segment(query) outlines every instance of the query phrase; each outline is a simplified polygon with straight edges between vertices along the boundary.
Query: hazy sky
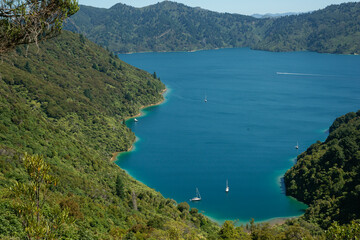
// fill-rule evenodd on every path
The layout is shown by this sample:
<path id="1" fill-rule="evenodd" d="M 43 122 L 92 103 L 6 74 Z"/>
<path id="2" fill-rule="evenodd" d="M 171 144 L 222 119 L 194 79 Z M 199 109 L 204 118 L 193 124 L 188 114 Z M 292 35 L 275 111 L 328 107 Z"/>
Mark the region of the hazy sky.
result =
<path id="1" fill-rule="evenodd" d="M 269 13 L 301 12 L 306 12 L 321 9 L 332 4 L 338 4 L 350 1 L 340 0 L 172 0 L 193 7 L 201 7 L 212 11 L 223 12 L 236 13 L 250 15 L 256 13 L 264 14 Z M 108 8 L 119 2 L 136 7 L 141 7 L 151 5 L 162 1 L 160 0 L 79 0 L 79 4 L 85 5 L 106 8 Z"/>

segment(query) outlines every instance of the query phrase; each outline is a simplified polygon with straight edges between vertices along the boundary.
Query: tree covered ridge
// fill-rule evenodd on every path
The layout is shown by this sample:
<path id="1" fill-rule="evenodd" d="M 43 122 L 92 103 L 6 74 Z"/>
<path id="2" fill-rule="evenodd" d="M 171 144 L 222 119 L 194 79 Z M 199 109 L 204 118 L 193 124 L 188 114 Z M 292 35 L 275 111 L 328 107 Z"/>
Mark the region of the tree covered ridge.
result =
<path id="1" fill-rule="evenodd" d="M 163 98 L 160 93 L 165 87 L 160 81 L 144 71 L 130 66 L 119 59 L 113 54 L 104 50 L 95 44 L 87 40 L 83 36 L 65 32 L 58 39 L 45 42 L 40 45 L 40 52 L 34 45 L 27 51 L 25 46 L 16 47 L 16 52 L 9 54 L 2 65 L 0 72 L 4 89 L 14 89 L 18 92 L 24 92 L 33 109 L 39 110 L 48 119 L 52 119 L 58 129 L 66 129 L 76 134 L 78 138 L 97 149 L 102 149 L 103 156 L 108 156 L 113 152 L 127 150 L 135 138 L 134 134 L 122 123 L 125 118 L 137 114 L 141 106 L 147 105 L 158 102 Z M 17 118 L 20 126 L 26 114 L 12 118 Z M 109 139 L 108 144 L 103 144 L 105 138 Z M 15 114 L 10 109 L 8 115 Z"/>
<path id="2" fill-rule="evenodd" d="M 330 5 L 324 9 L 304 14 L 281 17 L 268 20 L 269 24 L 264 30 L 261 35 L 261 41 L 257 44 L 253 48 L 274 51 L 312 51 L 326 53 L 351 54 L 359 54 L 360 46 L 360 20 L 358 16 L 360 15 L 360 2 L 352 2 L 338 5 Z"/>
<path id="3" fill-rule="evenodd" d="M 115 5 L 109 9 L 99 9 L 85 6 L 81 6 L 81 10 L 66 24 L 66 29 L 84 34 L 91 40 L 103 46 L 107 46 L 110 50 L 120 52 L 163 51 L 178 51 L 208 49 L 223 47 L 243 46 L 250 43 L 254 38 L 245 34 L 249 32 L 249 28 L 253 29 L 253 23 L 257 19 L 250 17 L 241 15 L 229 14 L 221 14 L 201 9 L 188 7 L 182 4 L 166 1 L 147 7 L 141 8 L 135 8 L 120 3 Z"/>
<path id="4" fill-rule="evenodd" d="M 324 9 L 308 13 L 277 18 L 259 19 L 253 17 L 237 14 L 219 13 L 197 8 L 193 8 L 170 1 L 164 1 L 157 4 L 142 8 L 136 8 L 118 3 L 108 10 L 85 6 L 81 6 L 80 11 L 69 19 L 69 22 L 65 25 L 66 29 L 83 34 L 91 40 L 116 52 L 168 51 L 185 51 L 232 47 L 249 47 L 255 49 L 274 51 L 311 51 L 333 53 L 351 54 L 360 53 L 360 31 L 359 27 L 360 3 L 356 2 L 330 6 Z"/>
<path id="5" fill-rule="evenodd" d="M 318 223 L 325 228 L 329 226 L 333 221 L 337 221 L 341 223 L 347 223 L 352 220 L 360 218 L 360 114 L 360 110 L 356 113 L 352 112 L 336 119 L 330 128 L 330 132 L 328 137 L 324 143 L 318 142 L 312 145 L 303 153 L 298 156 L 297 161 L 294 167 L 287 171 L 284 177 L 286 188 L 286 194 L 291 196 L 310 205 L 305 214 L 305 218 L 310 221 Z"/>
<path id="6" fill-rule="evenodd" d="M 0 239 L 26 239 L 30 236 L 45 236 L 47 229 L 55 225 L 49 223 L 56 220 L 56 213 L 64 213 L 74 220 L 67 222 L 63 221 L 54 238 L 59 239 L 144 239 L 154 235 L 156 239 L 177 237 L 201 239 L 216 231 L 218 226 L 196 211 L 180 211 L 175 201 L 163 197 L 157 192 L 136 181 L 108 160 L 112 152 L 127 150 L 136 137 L 124 124 L 124 118 L 136 114 L 141 106 L 156 103 L 163 99 L 161 92 L 164 88 L 163 84 L 152 75 L 125 63 L 111 53 L 89 41 L 82 36 L 65 31 L 60 37 L 43 42 L 39 46 L 17 47 L 15 52 L 7 54 L 2 60 L 0 67 L 0 229 Z M 26 214 L 33 201 L 28 201 L 22 190 L 29 192 L 31 188 L 20 188 L 16 199 L 7 190 L 15 186 L 30 186 L 32 179 L 23 163 L 25 151 L 31 155 L 41 155 L 47 165 L 52 166 L 49 174 L 57 180 L 56 186 L 49 186 L 40 208 L 35 208 L 35 212 L 41 222 Z"/>

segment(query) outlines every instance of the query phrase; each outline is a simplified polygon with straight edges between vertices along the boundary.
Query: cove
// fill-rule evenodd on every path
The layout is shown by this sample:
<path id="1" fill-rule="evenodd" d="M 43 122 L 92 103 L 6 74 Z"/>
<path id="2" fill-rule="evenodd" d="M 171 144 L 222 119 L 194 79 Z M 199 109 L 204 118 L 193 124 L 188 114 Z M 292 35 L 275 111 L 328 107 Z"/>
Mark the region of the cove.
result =
<path id="1" fill-rule="evenodd" d="M 164 104 L 143 110 L 145 114 L 135 122 L 131 119 L 126 123 L 135 133 L 138 138 L 133 151 L 119 155 L 116 163 L 136 179 L 161 192 L 165 197 L 172 198 L 179 202 L 185 201 L 206 215 L 220 223 L 226 220 L 237 220 L 241 223 L 247 222 L 253 217 L 257 222 L 279 217 L 300 216 L 307 206 L 285 195 L 280 180 L 284 173 L 293 165 L 297 155 L 304 151 L 314 142 L 326 140 L 328 128 L 336 118 L 348 112 L 358 110 L 360 101 L 360 56 L 335 55 L 306 52 L 276 53 L 239 48 L 192 52 L 124 54 L 118 56 L 126 62 L 151 73 L 155 71 L 169 90 Z M 198 202 L 189 202 L 190 198 L 195 197 L 195 188 L 200 190 L 202 200 Z M 226 180 L 228 180 L 230 189 L 229 193 L 225 193 Z M 294 148 L 298 141 L 299 149 Z"/>

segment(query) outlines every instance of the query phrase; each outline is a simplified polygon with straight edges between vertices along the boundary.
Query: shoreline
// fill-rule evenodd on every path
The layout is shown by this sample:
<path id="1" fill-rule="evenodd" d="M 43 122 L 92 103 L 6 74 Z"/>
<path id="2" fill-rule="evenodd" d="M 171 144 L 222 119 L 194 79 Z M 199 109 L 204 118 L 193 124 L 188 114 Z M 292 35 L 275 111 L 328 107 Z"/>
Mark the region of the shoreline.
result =
<path id="1" fill-rule="evenodd" d="M 188 53 L 201 51 L 212 50 L 217 50 L 222 48 L 215 48 L 213 49 L 198 49 L 190 50 L 174 51 L 152 51 L 148 50 L 150 51 L 131 52 L 121 53 L 117 52 L 116 54 L 121 55 L 121 54 L 128 55 L 134 54 L 151 53 Z"/>
<path id="2" fill-rule="evenodd" d="M 263 225 L 265 224 L 269 224 L 271 228 L 272 227 L 277 225 L 281 225 L 285 223 L 286 223 L 287 220 L 292 220 L 300 217 L 304 215 L 303 214 L 298 216 L 283 217 L 279 217 L 271 218 L 266 220 L 256 221 L 255 219 L 254 223 L 257 224 Z M 250 222 L 245 222 L 247 223 L 243 225 L 245 225 L 251 222 L 249 221 Z"/>
<path id="3" fill-rule="evenodd" d="M 165 97 L 163 97 L 163 99 L 156 103 L 151 104 L 147 105 L 142 105 L 139 109 L 139 113 L 133 116 L 126 117 L 125 120 L 125 121 L 129 121 L 127 120 L 138 117 L 142 115 L 143 113 L 140 111 L 142 110 L 149 107 L 156 106 L 161 104 L 165 101 Z M 126 152 L 130 152 L 133 148 L 133 146 L 135 142 L 133 142 L 129 148 L 127 150 L 123 151 L 116 152 L 112 153 L 112 158 L 111 156 L 110 162 L 115 162 L 117 160 L 117 156 L 122 153 Z M 168 89 L 166 87 L 159 93 L 164 96 Z"/>
<path id="4" fill-rule="evenodd" d="M 156 103 L 151 104 L 147 105 L 144 105 L 140 106 L 139 111 L 139 113 L 135 115 L 131 116 L 125 118 L 125 121 L 128 121 L 130 119 L 142 116 L 143 113 L 140 111 L 142 110 L 149 107 L 156 106 L 162 104 L 165 100 L 165 98 L 163 98 L 163 99 Z M 165 90 L 164 88 L 160 93 L 162 95 L 164 95 L 168 89 L 165 86 Z"/>
<path id="5" fill-rule="evenodd" d="M 294 219 L 299 217 L 303 215 L 301 215 L 297 217 L 293 216 L 294 217 L 279 217 L 266 220 L 264 221 L 260 221 L 256 223 L 260 224 L 269 224 L 270 226 L 281 225 L 283 224 L 288 220 Z"/>
<path id="6" fill-rule="evenodd" d="M 202 51 L 213 50 L 229 49 L 244 48 L 248 48 L 255 51 L 261 51 L 275 53 L 283 53 L 302 52 L 306 52 L 322 54 L 341 55 L 355 56 L 359 56 L 360 54 L 360 53 L 342 53 L 326 52 L 306 50 L 299 50 L 293 51 L 295 50 L 274 51 L 269 49 L 254 48 L 249 46 L 241 46 L 243 47 L 237 46 L 233 46 L 235 47 L 225 47 L 211 48 L 195 49 L 191 50 L 167 51 L 166 50 L 160 51 L 152 51 L 150 50 L 146 51 L 142 51 L 136 52 L 138 51 L 122 53 L 116 52 L 117 56 L 122 54 L 126 55 L 148 53 L 190 53 Z"/>
<path id="7" fill-rule="evenodd" d="M 263 220 L 259 220 L 253 219 L 255 220 L 254 223 L 256 224 L 265 225 L 263 224 L 268 224 L 272 227 L 277 225 L 281 225 L 285 223 L 288 220 L 290 220 L 298 218 L 302 216 L 304 214 L 297 216 L 279 217 L 271 218 Z M 204 215 L 212 221 L 220 225 L 222 225 L 225 221 L 229 220 L 234 221 L 235 225 L 238 226 L 244 226 L 250 223 L 251 220 L 245 221 L 246 220 L 241 221 L 238 219 L 218 219 L 212 216 L 206 215 L 208 214 L 203 213 Z"/>
<path id="8" fill-rule="evenodd" d="M 112 158 L 111 156 L 110 162 L 115 162 L 117 160 L 117 156 L 122 153 L 131 151 L 133 149 L 133 145 L 131 145 L 128 149 L 124 151 L 116 152 L 112 153 Z"/>
<path id="9" fill-rule="evenodd" d="M 301 216 L 300 214 L 300 216 L 282 217 L 278 217 L 260 221 L 255 221 L 256 224 L 268 224 L 272 227 L 276 225 L 280 225 L 284 224 L 287 220 L 294 219 Z M 125 121 L 131 120 L 130 119 L 142 116 L 144 114 L 140 111 L 149 107 L 156 106 L 162 104 L 165 100 L 165 96 L 162 100 L 156 103 L 150 104 L 145 106 L 141 106 L 139 109 L 139 113 L 133 116 L 125 117 Z M 130 147 L 126 150 L 112 153 L 112 158 L 111 156 L 110 162 L 114 162 L 117 161 L 117 156 L 118 158 L 119 154 L 129 152 L 133 150 L 134 149 L 134 145 L 136 141 L 134 141 Z M 220 221 L 217 219 L 212 217 L 205 214 L 204 215 L 212 221 L 220 225 L 222 225 L 221 220 Z M 161 91 L 162 96 L 163 95 L 169 90 L 166 87 Z M 241 223 L 241 225 L 243 224 L 247 225 L 246 224 L 250 222 L 245 222 L 247 223 Z M 144 183 L 143 183 L 143 184 L 147 185 Z M 138 181 L 140 180 L 135 180 Z"/>

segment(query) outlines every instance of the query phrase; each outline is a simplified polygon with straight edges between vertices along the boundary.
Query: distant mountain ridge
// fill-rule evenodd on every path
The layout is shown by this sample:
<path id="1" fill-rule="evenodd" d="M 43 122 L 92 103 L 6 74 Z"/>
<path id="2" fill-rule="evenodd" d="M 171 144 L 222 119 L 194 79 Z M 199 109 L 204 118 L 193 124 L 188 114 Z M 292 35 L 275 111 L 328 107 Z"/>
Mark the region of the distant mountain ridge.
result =
<path id="1" fill-rule="evenodd" d="M 71 18 L 66 26 L 66 29 L 83 34 L 91 40 L 114 51 L 123 53 L 130 52 L 157 51 L 185 51 L 240 46 L 244 46 L 255 40 L 249 36 L 245 36 L 254 18 L 241 15 L 216 13 L 199 8 L 192 8 L 185 5 L 167 1 L 143 8 L 135 8 L 120 3 L 115 5 L 109 9 L 99 9 L 85 6 L 81 6 L 81 11 L 73 18 Z"/>
<path id="2" fill-rule="evenodd" d="M 286 13 L 274 13 L 258 14 L 252 14 L 251 16 L 255 18 L 275 18 L 287 16 L 294 15 L 298 15 L 303 13 L 297 12 L 288 12 Z"/>
<path id="3" fill-rule="evenodd" d="M 247 47 L 270 51 L 309 51 L 346 54 L 360 54 L 360 3 L 356 2 L 330 6 L 314 12 L 275 18 L 256 18 L 239 14 L 219 13 L 199 8 L 193 8 L 182 4 L 169 1 L 165 1 L 147 7 L 137 8 L 118 3 L 109 9 L 81 6 L 80 11 L 70 18 L 64 29 L 83 34 L 91 40 L 115 52 L 123 53 L 152 51 L 156 52 L 165 51 L 190 51 L 194 50 L 239 47 Z"/>
<path id="4" fill-rule="evenodd" d="M 360 50 L 360 2 L 355 3 L 346 3 L 338 5 L 331 5 L 322 10 L 304 14 L 288 16 L 274 19 L 270 19 L 271 23 L 265 30 L 263 37 L 259 43 L 254 47 L 257 49 L 276 51 L 310 51 L 326 53 L 349 54 L 359 54 Z"/>

